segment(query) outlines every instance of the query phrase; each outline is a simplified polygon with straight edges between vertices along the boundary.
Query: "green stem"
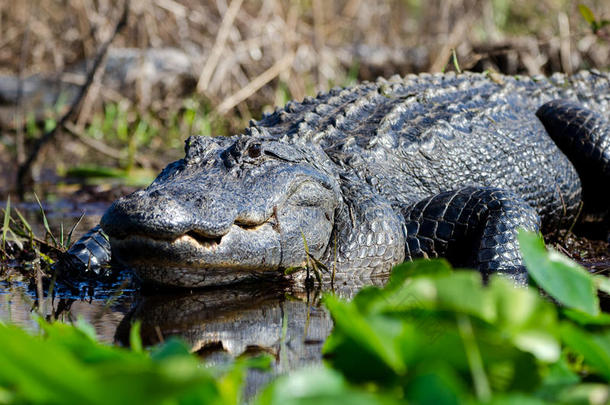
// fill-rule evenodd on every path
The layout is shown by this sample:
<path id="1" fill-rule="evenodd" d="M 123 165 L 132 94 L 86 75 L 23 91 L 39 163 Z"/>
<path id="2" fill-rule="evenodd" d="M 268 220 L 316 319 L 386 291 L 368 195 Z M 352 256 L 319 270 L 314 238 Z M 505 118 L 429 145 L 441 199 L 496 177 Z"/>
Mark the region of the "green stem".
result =
<path id="1" fill-rule="evenodd" d="M 491 398 L 491 392 L 488 380 L 484 368 L 480 352 L 477 344 L 469 317 L 463 314 L 457 314 L 457 324 L 459 332 L 463 342 L 473 381 L 476 394 L 478 399 L 483 402 L 488 402 Z"/>

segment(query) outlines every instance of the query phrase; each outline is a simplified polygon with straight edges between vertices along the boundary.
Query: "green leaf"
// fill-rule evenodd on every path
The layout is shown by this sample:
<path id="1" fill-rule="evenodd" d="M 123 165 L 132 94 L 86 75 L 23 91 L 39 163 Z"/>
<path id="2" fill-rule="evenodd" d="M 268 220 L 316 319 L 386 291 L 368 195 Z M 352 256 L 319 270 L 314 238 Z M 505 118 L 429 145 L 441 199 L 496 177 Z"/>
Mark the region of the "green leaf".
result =
<path id="1" fill-rule="evenodd" d="M 405 397 L 410 403 L 421 404 L 444 404 L 448 405 L 460 403 L 460 398 L 466 397 L 466 389 L 460 382 L 459 378 L 456 372 L 445 364 L 434 362 L 430 362 L 417 369 L 412 378 L 405 388 Z"/>
<path id="2" fill-rule="evenodd" d="M 453 48 L 452 51 L 452 61 L 457 72 L 457 73 L 461 73 L 462 71 L 460 67 L 455 48 Z"/>
<path id="3" fill-rule="evenodd" d="M 540 360 L 548 362 L 558 361 L 561 349 L 559 339 L 559 333 L 557 321 L 557 312 L 553 305 L 540 297 L 539 292 L 532 288 L 514 288 L 512 282 L 502 277 L 497 276 L 490 280 L 487 290 L 492 297 L 491 304 L 495 309 L 495 319 L 493 323 L 508 336 L 514 345 L 524 351 L 531 353 Z"/>
<path id="4" fill-rule="evenodd" d="M 600 333 L 590 333 L 583 329 L 579 328 L 572 324 L 565 322 L 561 328 L 561 334 L 562 338 L 566 344 L 579 354 L 583 356 L 585 362 L 596 370 L 605 378 L 607 382 L 610 382 L 610 330 L 606 330 Z"/>
<path id="5" fill-rule="evenodd" d="M 43 343 L 39 338 L 33 337 L 13 326 L 0 326 L 0 345 L 2 349 L 0 353 L 0 381 L 5 382 L 4 387 L 14 387 L 15 393 L 29 402 L 60 404 L 80 403 L 101 404 L 101 397 L 102 393 L 95 384 L 95 376 L 93 372 L 80 366 L 79 360 L 63 347 L 51 342 Z"/>
<path id="6" fill-rule="evenodd" d="M 540 399 L 524 394 L 515 392 L 507 394 L 495 396 L 493 399 L 488 402 L 485 402 L 486 405 L 548 405 L 548 403 Z"/>
<path id="7" fill-rule="evenodd" d="M 395 404 L 402 403 L 379 394 L 375 395 L 350 387 L 339 373 L 328 368 L 309 368 L 294 372 L 278 378 L 262 391 L 255 402 L 255 405 L 290 405 L 295 404 L 304 405 L 308 404 L 315 405 L 333 405 L 338 403 L 360 405 L 387 404 Z"/>
<path id="8" fill-rule="evenodd" d="M 585 21 L 592 26 L 596 26 L 596 19 L 593 13 L 590 8 L 583 4 L 578 4 L 578 8 Z"/>
<path id="9" fill-rule="evenodd" d="M 444 276 L 452 273 L 452 269 L 448 262 L 444 259 L 437 259 L 427 260 L 421 259 L 409 262 L 405 262 L 394 267 L 386 287 L 388 289 L 400 288 L 407 279 L 420 276 Z"/>
<path id="10" fill-rule="evenodd" d="M 609 405 L 607 404 L 610 397 L 610 387 L 608 384 L 592 383 L 584 383 L 580 384 L 563 386 L 556 395 L 553 402 L 555 403 L 568 404 Z"/>
<path id="11" fill-rule="evenodd" d="M 241 396 L 246 368 L 258 362 L 239 360 L 232 364 L 203 367 L 198 359 L 190 353 L 187 346 L 175 339 L 170 339 L 154 353 L 154 360 L 146 351 L 136 352 L 99 343 L 87 328 L 58 323 L 50 324 L 39 320 L 44 336 L 33 336 L 14 326 L 0 326 L 0 404 L 5 397 L 14 403 L 63 404 L 121 404 L 130 405 L 139 403 L 158 404 L 214 403 L 219 404 L 241 403 Z"/>
<path id="12" fill-rule="evenodd" d="M 44 209 L 36 193 L 34 193 L 34 196 L 36 200 L 39 207 L 44 226 L 46 233 L 51 239 L 55 247 L 59 247 L 59 245 L 54 236 L 50 228 L 47 218 L 45 214 Z"/>
<path id="13" fill-rule="evenodd" d="M 159 362 L 166 359 L 174 357 L 189 357 L 190 353 L 190 348 L 185 342 L 178 338 L 172 337 L 164 343 L 153 350 L 151 354 L 151 358 L 155 361 Z M 139 337 L 139 322 L 132 325 L 132 331 L 138 324 L 138 339 Z"/>
<path id="14" fill-rule="evenodd" d="M 604 312 L 600 312 L 597 316 L 593 316 L 581 311 L 566 308 L 562 310 L 562 314 L 568 318 L 579 324 L 584 325 L 610 325 L 610 314 Z"/>
<path id="15" fill-rule="evenodd" d="M 143 350 L 142 342 L 141 337 L 141 321 L 135 321 L 131 326 L 129 337 L 130 345 L 131 349 L 135 352 L 142 352 Z"/>
<path id="16" fill-rule="evenodd" d="M 76 167 L 72 167 L 66 171 L 66 175 L 70 177 L 87 178 L 91 177 L 106 178 L 125 178 L 130 175 L 125 170 L 101 166 L 78 166 Z"/>
<path id="17" fill-rule="evenodd" d="M 536 234 L 524 231 L 519 231 L 519 241 L 524 261 L 528 270 L 529 274 L 539 287 L 546 291 L 549 295 L 567 307 L 579 310 L 596 317 L 600 312 L 596 287 L 593 277 L 584 269 L 569 259 L 555 251 L 551 250 L 547 252 L 542 239 Z"/>
<path id="18" fill-rule="evenodd" d="M 96 341 L 97 337 L 97 335 L 94 327 L 82 317 L 80 316 L 79 316 L 76 323 L 74 325 L 78 330 L 88 336 L 91 341 Z"/>
<path id="19" fill-rule="evenodd" d="M 304 267 L 300 266 L 295 266 L 293 267 L 289 267 L 284 270 L 284 274 L 286 275 L 290 275 L 300 271 L 304 271 L 305 269 Z"/>
<path id="20" fill-rule="evenodd" d="M 4 388 L 0 386 L 0 404 L 11 404 L 16 403 L 15 399 L 15 395 L 7 389 Z"/>
<path id="21" fill-rule="evenodd" d="M 491 392 L 488 379 L 486 374 L 481 355 L 472 326 L 470 319 L 466 315 L 458 314 L 457 317 L 457 321 L 458 329 L 464 345 L 464 349 L 468 360 L 476 394 L 478 399 L 484 401 L 488 401 L 491 396 Z"/>
<path id="22" fill-rule="evenodd" d="M 324 304 L 330 312 L 334 320 L 335 328 L 340 330 L 360 346 L 362 350 L 365 350 L 382 361 L 386 365 L 398 374 L 403 374 L 406 370 L 405 366 L 396 347 L 392 344 L 392 336 L 400 332 L 395 330 L 389 321 L 380 317 L 366 319 L 360 314 L 355 306 L 350 303 L 345 302 L 332 295 L 326 295 L 324 299 Z"/>
<path id="23" fill-rule="evenodd" d="M 566 387 L 578 384 L 581 380 L 578 374 L 573 371 L 568 363 L 566 354 L 564 353 L 557 362 L 551 364 L 546 375 L 543 379 L 541 387 L 535 392 L 537 396 L 546 400 L 551 401 L 555 400 L 561 391 Z"/>
<path id="24" fill-rule="evenodd" d="M 605 293 L 610 295 L 610 278 L 607 276 L 599 275 L 595 275 L 594 278 L 597 289 Z"/>

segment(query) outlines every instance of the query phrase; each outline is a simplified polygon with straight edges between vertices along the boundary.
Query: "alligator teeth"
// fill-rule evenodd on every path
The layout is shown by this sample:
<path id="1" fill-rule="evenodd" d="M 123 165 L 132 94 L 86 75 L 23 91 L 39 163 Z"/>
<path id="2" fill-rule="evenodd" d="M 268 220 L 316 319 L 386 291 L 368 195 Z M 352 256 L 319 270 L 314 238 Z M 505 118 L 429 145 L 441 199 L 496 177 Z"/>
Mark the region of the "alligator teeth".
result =
<path id="1" fill-rule="evenodd" d="M 182 238 L 186 236 L 191 238 L 195 240 L 201 247 L 209 249 L 217 247 L 221 242 L 223 236 L 215 237 L 206 237 L 194 231 L 188 231 Z"/>

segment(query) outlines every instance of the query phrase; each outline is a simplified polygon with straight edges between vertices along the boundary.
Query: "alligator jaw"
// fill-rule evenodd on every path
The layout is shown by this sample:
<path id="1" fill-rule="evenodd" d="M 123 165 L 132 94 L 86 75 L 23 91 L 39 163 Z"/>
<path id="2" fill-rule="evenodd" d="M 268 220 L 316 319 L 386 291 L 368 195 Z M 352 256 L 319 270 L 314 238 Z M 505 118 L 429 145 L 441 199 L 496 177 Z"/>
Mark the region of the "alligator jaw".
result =
<path id="1" fill-rule="evenodd" d="M 268 275 L 279 274 L 281 259 L 281 248 L 279 235 L 270 222 L 251 228 L 244 228 L 237 225 L 232 226 L 227 234 L 218 238 L 203 237 L 194 232 L 189 232 L 172 240 L 160 239 L 137 235 L 130 235 L 124 238 L 110 238 L 112 250 L 121 261 L 134 270 L 136 274 L 142 281 L 182 287 L 201 287 L 211 285 L 228 284 L 245 279 Z"/>

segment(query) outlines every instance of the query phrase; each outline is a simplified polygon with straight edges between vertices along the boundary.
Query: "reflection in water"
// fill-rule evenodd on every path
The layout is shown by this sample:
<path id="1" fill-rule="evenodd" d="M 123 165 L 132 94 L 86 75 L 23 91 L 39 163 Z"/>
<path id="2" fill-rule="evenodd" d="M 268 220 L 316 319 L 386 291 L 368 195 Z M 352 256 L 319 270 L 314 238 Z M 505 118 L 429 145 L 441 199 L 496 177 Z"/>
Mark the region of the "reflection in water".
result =
<path id="1" fill-rule="evenodd" d="M 75 288 L 69 288 L 59 285 L 54 285 L 49 297 L 49 286 L 43 289 L 36 286 L 14 281 L 0 281 L 0 321 L 10 322 L 31 331 L 38 331 L 36 318 L 40 316 L 48 320 L 58 320 L 66 322 L 75 322 L 79 317 L 93 325 L 100 340 L 107 343 L 113 343 L 116 328 L 133 303 L 134 299 L 134 290 L 120 287 L 123 283 L 106 286 L 100 285 L 94 286 L 81 284 Z M 38 299 L 41 289 L 43 298 Z"/>
<path id="2" fill-rule="evenodd" d="M 200 290 L 176 291 L 165 293 L 140 292 L 117 282 L 111 285 L 81 283 L 77 286 L 54 285 L 52 299 L 46 289 L 43 300 L 37 300 L 38 288 L 21 283 L 0 282 L 0 320 L 8 320 L 30 330 L 38 330 L 33 315 L 41 314 L 47 319 L 57 319 L 70 322 L 83 318 L 94 326 L 102 341 L 128 345 L 130 325 L 136 320 L 141 321 L 142 341 L 147 345 L 154 345 L 173 336 L 181 337 L 200 357 L 213 364 L 226 363 L 238 355 L 267 353 L 274 359 L 272 373 L 250 371 L 245 393 L 248 398 L 277 374 L 305 366 L 317 364 L 321 361 L 321 348 L 332 328 L 332 321 L 320 302 L 320 290 L 308 291 L 281 280 L 270 283 L 262 283 Z"/>
<path id="3" fill-rule="evenodd" d="M 251 395 L 275 374 L 320 362 L 322 345 L 332 329 L 332 322 L 326 310 L 321 307 L 318 292 L 297 291 L 293 286 L 277 284 L 243 285 L 239 286 L 142 297 L 140 301 L 122 321 L 117 330 L 117 340 L 126 345 L 128 341 L 130 324 L 136 320 L 141 320 L 142 337 L 145 344 L 154 344 L 173 336 L 179 336 L 191 346 L 193 351 L 213 363 L 222 363 L 242 354 L 268 353 L 275 359 L 272 373 L 250 372 L 245 396 Z"/>

